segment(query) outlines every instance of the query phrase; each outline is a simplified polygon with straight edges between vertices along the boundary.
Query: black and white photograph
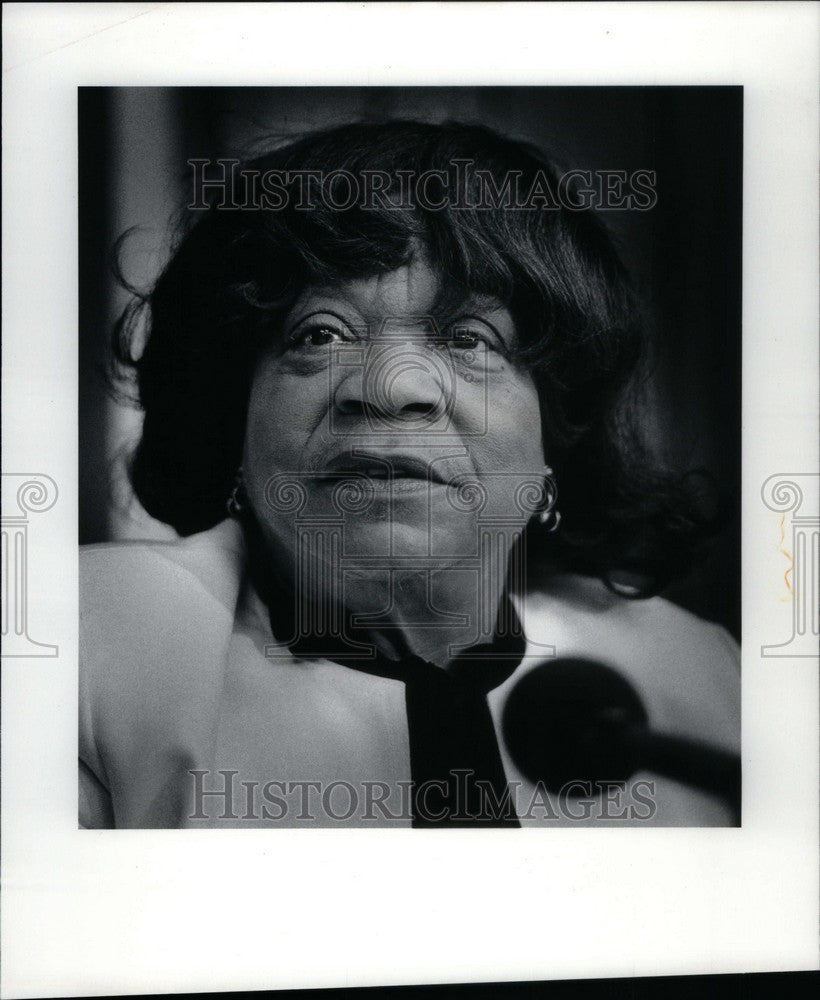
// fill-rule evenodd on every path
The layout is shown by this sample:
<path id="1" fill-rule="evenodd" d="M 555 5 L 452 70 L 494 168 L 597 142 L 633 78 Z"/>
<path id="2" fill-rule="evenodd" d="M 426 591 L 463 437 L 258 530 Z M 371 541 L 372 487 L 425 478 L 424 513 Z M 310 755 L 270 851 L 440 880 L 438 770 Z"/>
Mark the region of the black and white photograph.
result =
<path id="1" fill-rule="evenodd" d="M 2 837 L 0 841 L 0 998 L 226 993 L 539 996 L 785 995 L 816 977 L 820 815 L 820 518 L 817 145 L 820 11 L 810 3 L 341 3 L 3 4 Z"/>
<path id="2" fill-rule="evenodd" d="M 80 825 L 95 828 L 336 826 L 733 825 L 740 823 L 739 484 L 742 90 L 738 88 L 466 88 L 80 89 L 80 373 Z M 161 229 L 164 200 L 180 199 L 170 236 Z"/>

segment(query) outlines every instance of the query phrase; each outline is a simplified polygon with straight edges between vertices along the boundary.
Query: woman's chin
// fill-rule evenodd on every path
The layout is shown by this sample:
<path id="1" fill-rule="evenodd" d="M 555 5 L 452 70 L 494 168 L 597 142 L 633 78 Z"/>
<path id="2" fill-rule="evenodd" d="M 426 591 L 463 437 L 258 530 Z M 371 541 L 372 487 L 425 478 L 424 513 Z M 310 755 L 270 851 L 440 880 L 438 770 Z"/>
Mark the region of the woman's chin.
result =
<path id="1" fill-rule="evenodd" d="M 389 520 L 367 522 L 363 520 L 346 525 L 343 558 L 376 557 L 386 560 L 394 569 L 409 568 L 415 564 L 404 560 L 428 560 L 427 566 L 432 568 L 442 560 L 455 562 L 476 557 L 476 540 L 474 524 L 471 531 L 453 532 L 451 524 L 445 528 L 430 525 L 427 519 L 395 516 Z"/>

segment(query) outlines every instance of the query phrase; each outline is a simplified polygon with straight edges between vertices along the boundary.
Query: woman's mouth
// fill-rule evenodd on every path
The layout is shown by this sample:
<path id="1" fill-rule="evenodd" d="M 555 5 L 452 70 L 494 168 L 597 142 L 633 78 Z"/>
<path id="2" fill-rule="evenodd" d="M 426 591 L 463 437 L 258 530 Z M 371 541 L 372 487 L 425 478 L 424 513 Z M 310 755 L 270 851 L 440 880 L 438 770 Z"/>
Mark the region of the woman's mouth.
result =
<path id="1" fill-rule="evenodd" d="M 359 481 L 366 480 L 372 482 L 376 488 L 391 486 L 400 487 L 404 490 L 414 486 L 418 488 L 445 484 L 446 480 L 433 466 L 429 460 L 410 455 L 395 454 L 374 456 L 370 455 L 352 455 L 346 454 L 332 459 L 318 478 L 336 482 L 347 478 Z"/>

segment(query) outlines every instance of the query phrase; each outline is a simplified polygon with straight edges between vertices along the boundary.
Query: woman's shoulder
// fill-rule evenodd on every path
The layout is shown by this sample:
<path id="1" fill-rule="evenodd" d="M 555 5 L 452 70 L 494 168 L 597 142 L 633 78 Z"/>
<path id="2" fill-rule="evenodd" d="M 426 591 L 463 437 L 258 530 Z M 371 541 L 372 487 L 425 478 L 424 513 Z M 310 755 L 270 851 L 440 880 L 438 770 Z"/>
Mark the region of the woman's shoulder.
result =
<path id="1" fill-rule="evenodd" d="M 180 680 L 197 669 L 227 642 L 232 630 L 243 573 L 244 550 L 239 526 L 225 522 L 208 531 L 172 542 L 122 542 L 82 547 L 80 559 L 80 644 L 81 686 L 123 694 L 133 686 L 166 685 L 175 674 Z"/>
<path id="2" fill-rule="evenodd" d="M 244 558 L 244 548 L 240 529 L 234 522 L 224 521 L 213 528 L 186 538 L 168 541 L 145 540 L 116 542 L 81 546 L 79 563 L 81 619 L 103 614 L 119 616 L 140 616 L 144 601 L 178 616 L 186 604 L 206 606 L 213 602 L 228 608 L 234 606 Z"/>
<path id="3" fill-rule="evenodd" d="M 169 752 L 166 735 L 186 726 L 190 721 L 207 718 L 223 682 L 226 654 L 233 631 L 237 598 L 242 576 L 243 546 L 237 525 L 225 522 L 206 532 L 175 541 L 132 541 L 81 547 L 80 559 L 79 714 L 79 747 L 81 762 L 82 815 L 91 826 L 112 825 L 106 814 L 106 789 L 112 788 L 126 762 Z"/>
<path id="4" fill-rule="evenodd" d="M 551 610 L 571 619 L 584 622 L 586 627 L 634 635 L 638 633 L 644 636 L 655 634 L 658 641 L 664 644 L 671 642 L 678 643 L 692 640 L 717 644 L 739 664 L 739 647 L 728 631 L 721 625 L 704 619 L 675 603 L 662 597 L 632 598 L 623 596 L 609 589 L 599 578 L 567 573 L 556 573 L 542 580 L 527 593 L 527 606 L 540 618 L 539 611 Z"/>
<path id="5" fill-rule="evenodd" d="M 528 593 L 525 603 L 523 625 L 529 642 L 550 647 L 550 656 L 587 658 L 608 666 L 630 681 L 641 695 L 658 727 L 716 742 L 734 750 L 739 742 L 740 682 L 740 648 L 727 630 L 661 597 L 630 600 L 612 592 L 599 580 L 575 575 L 556 575 Z"/>

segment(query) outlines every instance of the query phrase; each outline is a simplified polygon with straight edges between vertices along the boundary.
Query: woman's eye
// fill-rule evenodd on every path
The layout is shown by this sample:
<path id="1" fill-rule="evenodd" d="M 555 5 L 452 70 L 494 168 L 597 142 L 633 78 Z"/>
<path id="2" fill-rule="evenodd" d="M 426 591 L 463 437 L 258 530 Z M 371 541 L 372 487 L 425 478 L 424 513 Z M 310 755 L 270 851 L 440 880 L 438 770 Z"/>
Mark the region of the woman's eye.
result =
<path id="1" fill-rule="evenodd" d="M 312 348 L 328 346 L 335 343 L 343 342 L 351 338 L 341 327 L 324 323 L 317 323 L 297 330 L 290 338 L 290 348 Z"/>
<path id="2" fill-rule="evenodd" d="M 469 349 L 473 349 L 482 341 L 478 335 L 471 332 L 459 332 L 454 338 L 454 343 L 461 348 Z"/>
<path id="3" fill-rule="evenodd" d="M 474 351 L 480 349 L 486 349 L 489 345 L 489 339 L 477 331 L 466 329 L 457 329 L 450 334 L 450 342 L 453 347 L 459 350 L 465 350 Z"/>
<path id="4" fill-rule="evenodd" d="M 503 351 L 501 340 L 495 328 L 481 317 L 472 315 L 463 315 L 450 323 L 446 334 L 452 349 L 462 352 L 468 352 Z"/>

